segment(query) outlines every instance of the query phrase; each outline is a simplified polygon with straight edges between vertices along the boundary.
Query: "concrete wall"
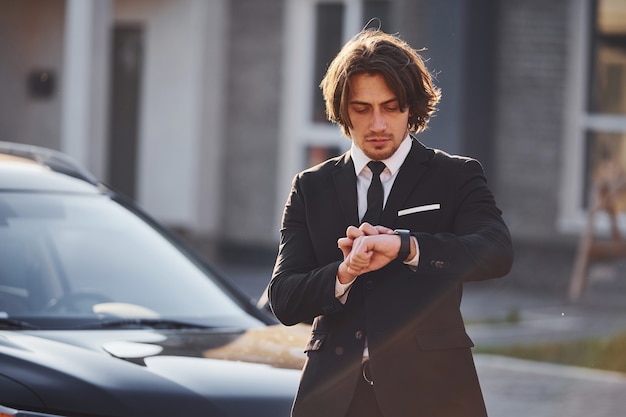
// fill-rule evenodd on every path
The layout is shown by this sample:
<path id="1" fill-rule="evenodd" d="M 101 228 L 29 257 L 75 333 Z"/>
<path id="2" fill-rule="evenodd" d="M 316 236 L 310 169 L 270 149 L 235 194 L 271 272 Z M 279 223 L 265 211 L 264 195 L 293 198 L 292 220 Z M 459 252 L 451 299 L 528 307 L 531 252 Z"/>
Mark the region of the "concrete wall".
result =
<path id="1" fill-rule="evenodd" d="M 43 2 L 35 0 L 0 0 L 0 83 L 2 94 L 0 101 L 0 140 L 48 146 L 56 149 L 60 149 L 61 121 L 61 96 L 63 61 L 64 0 L 51 0 Z M 55 82 L 54 91 L 49 98 L 33 98 L 28 91 L 27 79 L 33 70 L 50 70 Z"/>
<path id="2" fill-rule="evenodd" d="M 501 186 L 500 202 L 506 214 L 509 225 L 518 238 L 549 239 L 557 233 L 558 196 L 560 184 L 559 171 L 563 155 L 562 144 L 567 54 L 568 0 L 547 1 L 536 0 L 507 3 L 507 7 L 501 9 L 498 32 L 501 38 L 497 70 L 498 78 L 496 120 L 497 169 L 499 176 L 496 180 Z"/>
<path id="3" fill-rule="evenodd" d="M 224 209 L 222 226 L 227 245 L 232 245 L 235 250 L 240 246 L 255 247 L 276 251 L 278 232 L 274 227 L 275 209 L 275 194 L 277 167 L 280 98 L 281 94 L 282 73 L 283 0 L 231 0 L 229 16 L 230 20 L 228 66 L 227 126 L 224 139 L 224 159 L 229 162 L 223 167 L 225 174 L 221 196 Z"/>
<path id="4" fill-rule="evenodd" d="M 500 39 L 497 62 L 497 93 L 494 119 L 496 123 L 496 170 L 499 174 L 494 179 L 499 190 L 498 199 L 514 238 L 516 249 L 516 259 L 510 279 L 526 286 L 535 286 L 562 292 L 567 285 L 574 260 L 577 236 L 565 236 L 557 230 L 559 194 L 561 185 L 560 169 L 567 154 L 563 148 L 563 144 L 568 53 L 569 8 L 572 2 L 564 0 L 546 2 L 541 0 L 528 0 L 523 2 L 507 2 L 505 7 L 501 7 L 498 28 Z"/>
<path id="5" fill-rule="evenodd" d="M 429 123 L 429 129 L 420 135 L 420 139 L 428 145 L 453 153 L 461 153 L 464 149 L 465 134 L 463 130 L 464 100 L 465 89 L 463 84 L 465 64 L 465 40 L 467 29 L 465 17 L 467 13 L 467 2 L 462 0 L 425 0 L 409 1 L 403 0 L 398 2 L 395 11 L 399 25 L 399 33 L 416 49 L 426 48 L 421 54 L 427 61 L 427 66 L 434 76 L 435 82 L 442 90 L 442 98 L 436 114 Z"/>

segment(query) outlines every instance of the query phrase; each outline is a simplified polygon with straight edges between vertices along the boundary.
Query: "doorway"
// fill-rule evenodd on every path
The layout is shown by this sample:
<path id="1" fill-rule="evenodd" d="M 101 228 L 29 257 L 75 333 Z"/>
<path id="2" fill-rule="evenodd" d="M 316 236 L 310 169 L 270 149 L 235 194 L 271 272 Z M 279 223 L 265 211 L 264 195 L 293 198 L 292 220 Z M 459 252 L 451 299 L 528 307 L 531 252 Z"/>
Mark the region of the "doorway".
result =
<path id="1" fill-rule="evenodd" d="M 113 28 L 111 63 L 111 92 L 109 114 L 108 160 L 107 171 L 108 185 L 129 198 L 136 200 L 136 189 L 139 123 L 140 90 L 143 62 L 143 28 L 136 26 L 118 25 Z"/>

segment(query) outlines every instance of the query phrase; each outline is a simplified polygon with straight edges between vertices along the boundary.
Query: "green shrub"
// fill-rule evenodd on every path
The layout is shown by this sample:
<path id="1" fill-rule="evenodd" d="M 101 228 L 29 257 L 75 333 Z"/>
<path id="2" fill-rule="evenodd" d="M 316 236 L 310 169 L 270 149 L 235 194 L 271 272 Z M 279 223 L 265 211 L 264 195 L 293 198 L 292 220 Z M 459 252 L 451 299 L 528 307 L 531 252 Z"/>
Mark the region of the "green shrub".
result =
<path id="1" fill-rule="evenodd" d="M 501 347 L 476 347 L 476 353 L 487 353 L 538 361 L 608 370 L 626 373 L 626 332 L 609 338 L 588 338 L 574 341 L 529 345 L 521 345 Z"/>

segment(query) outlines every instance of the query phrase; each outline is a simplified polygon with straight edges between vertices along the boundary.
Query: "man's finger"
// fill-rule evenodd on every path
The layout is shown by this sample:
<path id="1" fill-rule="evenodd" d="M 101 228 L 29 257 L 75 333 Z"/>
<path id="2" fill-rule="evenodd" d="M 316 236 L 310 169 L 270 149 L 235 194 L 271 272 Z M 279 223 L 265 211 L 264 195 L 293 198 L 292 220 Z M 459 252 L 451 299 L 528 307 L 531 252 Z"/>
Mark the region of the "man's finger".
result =
<path id="1" fill-rule="evenodd" d="M 375 227 L 379 234 L 392 234 L 394 233 L 393 229 L 391 229 L 385 226 L 379 225 L 375 226 Z"/>
<path id="2" fill-rule="evenodd" d="M 338 248 L 342 251 L 344 259 L 347 257 L 352 249 L 354 240 L 346 237 L 338 239 Z"/>
<path id="3" fill-rule="evenodd" d="M 363 234 L 368 236 L 373 235 L 379 234 L 378 228 L 366 222 L 363 222 L 359 228 L 359 229 Z"/>
<path id="4" fill-rule="evenodd" d="M 353 239 L 360 237 L 365 235 L 360 229 L 354 226 L 349 226 L 346 231 L 346 237 Z"/>

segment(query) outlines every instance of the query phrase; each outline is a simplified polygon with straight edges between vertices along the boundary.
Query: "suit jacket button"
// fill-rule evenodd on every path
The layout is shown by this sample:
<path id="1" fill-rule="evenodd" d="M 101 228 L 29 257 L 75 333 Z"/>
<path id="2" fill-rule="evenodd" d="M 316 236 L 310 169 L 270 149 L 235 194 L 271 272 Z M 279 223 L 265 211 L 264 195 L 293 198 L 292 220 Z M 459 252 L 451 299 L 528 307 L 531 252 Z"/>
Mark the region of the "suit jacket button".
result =
<path id="1" fill-rule="evenodd" d="M 335 353 L 338 357 L 339 356 L 343 355 L 344 351 L 344 348 L 340 346 L 335 348 Z"/>
<path id="2" fill-rule="evenodd" d="M 367 281 L 365 285 L 365 288 L 369 290 L 373 289 L 375 287 L 375 283 L 374 282 L 370 280 L 371 281 Z"/>
<path id="3" fill-rule="evenodd" d="M 432 260 L 431 263 L 430 263 L 433 268 L 438 269 L 447 269 L 449 266 L 447 261 L 439 260 Z"/>
<path id="4" fill-rule="evenodd" d="M 355 337 L 357 340 L 361 340 L 363 337 L 363 332 L 359 330 L 357 332 L 356 330 Z"/>

